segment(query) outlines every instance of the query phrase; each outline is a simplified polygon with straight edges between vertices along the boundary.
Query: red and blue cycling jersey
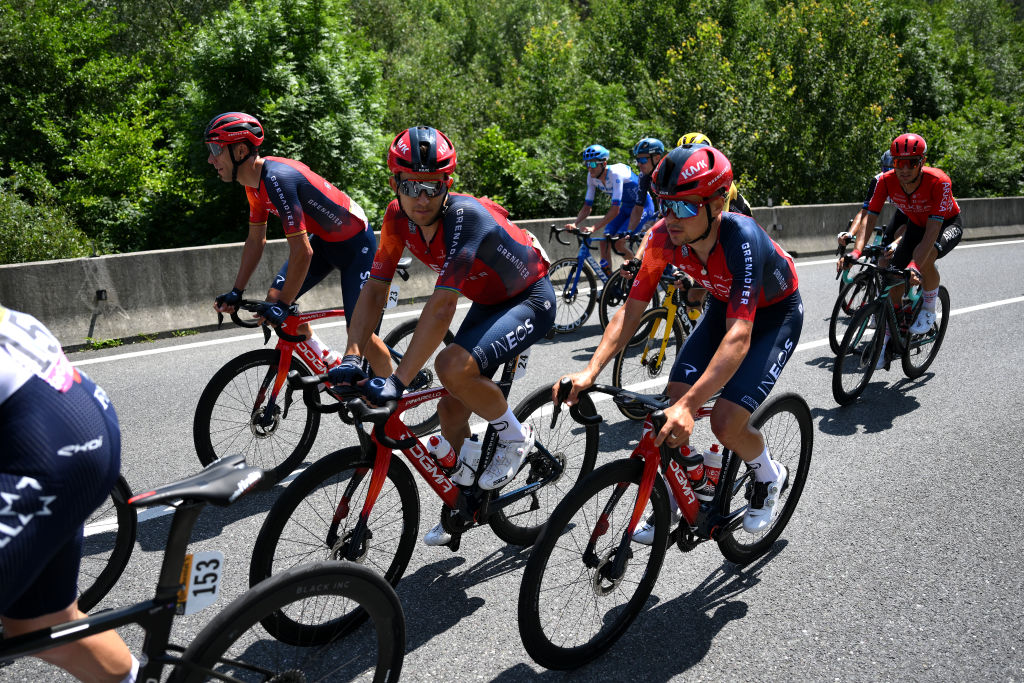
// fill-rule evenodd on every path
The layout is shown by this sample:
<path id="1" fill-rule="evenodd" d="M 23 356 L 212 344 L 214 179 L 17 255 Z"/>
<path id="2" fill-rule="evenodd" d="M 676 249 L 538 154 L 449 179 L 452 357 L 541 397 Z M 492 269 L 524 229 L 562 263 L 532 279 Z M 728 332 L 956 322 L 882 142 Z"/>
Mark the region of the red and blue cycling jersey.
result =
<path id="1" fill-rule="evenodd" d="M 650 301 L 667 265 L 672 264 L 680 268 L 715 298 L 727 304 L 726 319 L 754 320 L 756 310 L 777 303 L 798 290 L 798 279 L 792 258 L 750 217 L 738 213 L 724 212 L 721 217 L 718 239 L 709 255 L 706 266 L 687 245 L 676 246 L 671 241 L 663 219 L 654 225 L 650 233 L 640 269 L 629 294 L 632 299 Z"/>
<path id="2" fill-rule="evenodd" d="M 259 184 L 256 188 L 245 187 L 250 207 L 249 223 L 256 225 L 266 224 L 270 212 L 280 217 L 285 236 L 311 232 L 329 242 L 345 241 L 366 231 L 368 221 L 361 207 L 343 192 L 298 161 L 275 157 L 264 157 Z"/>
<path id="3" fill-rule="evenodd" d="M 408 248 L 415 257 L 439 274 L 435 287 L 457 291 L 476 303 L 495 304 L 506 301 L 547 275 L 549 265 L 533 235 L 508 220 L 506 209 L 490 200 L 462 194 L 450 193 L 437 231 L 428 244 L 421 230 L 401 209 L 397 198 L 390 203 L 385 213 L 379 245 L 370 274 L 371 278 L 391 282 L 404 248 Z"/>
<path id="4" fill-rule="evenodd" d="M 944 221 L 959 215 L 960 209 L 952 193 L 950 178 L 942 170 L 932 167 L 923 167 L 921 171 L 921 181 L 917 189 L 909 194 L 904 191 L 894 171 L 885 171 L 875 184 L 874 191 L 866 207 L 870 214 L 879 215 L 887 197 L 916 225 L 923 228 L 929 219 Z"/>

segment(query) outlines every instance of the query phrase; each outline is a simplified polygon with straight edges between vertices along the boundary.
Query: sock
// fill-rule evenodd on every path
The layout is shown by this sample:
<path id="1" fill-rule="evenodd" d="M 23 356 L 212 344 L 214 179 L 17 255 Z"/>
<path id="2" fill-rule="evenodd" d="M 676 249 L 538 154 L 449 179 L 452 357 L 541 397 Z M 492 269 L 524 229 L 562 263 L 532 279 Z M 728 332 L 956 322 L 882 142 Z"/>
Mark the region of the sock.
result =
<path id="1" fill-rule="evenodd" d="M 923 309 L 931 312 L 935 312 L 938 288 L 936 287 L 935 289 L 929 290 L 923 292 Z"/>
<path id="2" fill-rule="evenodd" d="M 770 457 L 768 453 L 767 446 L 754 461 L 746 463 L 754 471 L 755 479 L 760 482 L 774 481 L 778 476 L 779 472 L 774 462 Z"/>
<path id="3" fill-rule="evenodd" d="M 317 357 L 322 358 L 324 357 L 325 353 L 329 351 L 325 344 L 320 339 L 314 331 L 310 338 L 305 342 L 313 351 Z"/>
<path id="4" fill-rule="evenodd" d="M 503 415 L 490 423 L 497 433 L 498 436 L 501 441 L 523 441 L 526 437 L 521 424 L 513 414 L 510 406 Z"/>
<path id="5" fill-rule="evenodd" d="M 140 666 L 139 662 L 135 656 L 131 655 L 132 662 L 130 671 L 122 681 L 121 683 L 136 683 Z"/>

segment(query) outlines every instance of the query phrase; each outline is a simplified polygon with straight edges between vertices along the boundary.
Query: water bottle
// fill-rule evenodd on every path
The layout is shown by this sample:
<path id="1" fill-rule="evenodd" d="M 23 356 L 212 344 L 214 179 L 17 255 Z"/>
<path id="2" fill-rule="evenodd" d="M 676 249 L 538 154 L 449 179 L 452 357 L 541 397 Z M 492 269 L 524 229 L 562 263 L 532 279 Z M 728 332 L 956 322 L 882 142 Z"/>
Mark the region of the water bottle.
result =
<path id="1" fill-rule="evenodd" d="M 706 479 L 705 487 L 701 491 L 697 493 L 698 498 L 705 501 L 711 501 L 714 497 L 720 477 L 722 464 L 722 455 L 717 444 L 712 444 L 703 454 Z"/>
<path id="2" fill-rule="evenodd" d="M 705 492 L 710 483 L 708 476 L 708 471 L 705 463 L 699 462 L 695 464 L 685 466 L 685 471 L 690 483 L 692 489 L 699 500 L 712 500 L 714 489 L 712 485 L 711 489 L 711 496 L 705 496 Z M 686 457 L 695 455 L 699 455 L 695 449 L 691 449 L 689 446 L 685 446 L 680 449 L 681 456 Z"/>
<path id="3" fill-rule="evenodd" d="M 474 481 L 476 470 L 480 462 L 482 445 L 478 439 L 477 435 L 473 435 L 471 438 L 464 440 L 458 459 L 458 467 L 454 473 L 450 477 L 453 482 L 460 486 L 470 486 Z"/>
<path id="4" fill-rule="evenodd" d="M 427 450 L 437 461 L 443 468 L 451 468 L 457 463 L 458 459 L 455 450 L 447 440 L 438 433 L 429 437 L 427 444 Z"/>

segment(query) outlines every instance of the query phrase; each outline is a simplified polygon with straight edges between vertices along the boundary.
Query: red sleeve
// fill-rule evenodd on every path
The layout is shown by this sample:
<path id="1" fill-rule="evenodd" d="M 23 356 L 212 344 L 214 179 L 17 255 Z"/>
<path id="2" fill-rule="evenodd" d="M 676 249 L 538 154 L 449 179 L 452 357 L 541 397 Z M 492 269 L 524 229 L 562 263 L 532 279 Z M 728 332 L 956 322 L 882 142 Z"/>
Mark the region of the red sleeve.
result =
<path id="1" fill-rule="evenodd" d="M 874 187 L 874 191 L 869 200 L 866 206 L 867 210 L 871 213 L 877 215 L 881 212 L 885 202 L 889 195 L 887 187 L 887 179 L 894 176 L 894 171 L 887 171 L 879 178 Z"/>
<path id="2" fill-rule="evenodd" d="M 269 213 L 259 195 L 257 188 L 246 187 L 245 190 L 250 209 L 249 212 L 249 222 L 257 225 L 266 223 L 268 221 Z"/>
<path id="3" fill-rule="evenodd" d="M 370 277 L 382 281 L 389 282 L 393 279 L 397 266 L 405 247 L 404 240 L 401 235 L 399 224 L 408 221 L 401 212 L 396 198 L 389 205 L 384 216 L 379 243 L 370 272 Z"/>
<path id="4" fill-rule="evenodd" d="M 662 222 L 651 230 L 643 255 L 640 268 L 629 294 L 629 298 L 644 301 L 650 301 L 653 296 L 666 267 L 673 259 L 676 248 L 670 241 L 667 230 Z"/>

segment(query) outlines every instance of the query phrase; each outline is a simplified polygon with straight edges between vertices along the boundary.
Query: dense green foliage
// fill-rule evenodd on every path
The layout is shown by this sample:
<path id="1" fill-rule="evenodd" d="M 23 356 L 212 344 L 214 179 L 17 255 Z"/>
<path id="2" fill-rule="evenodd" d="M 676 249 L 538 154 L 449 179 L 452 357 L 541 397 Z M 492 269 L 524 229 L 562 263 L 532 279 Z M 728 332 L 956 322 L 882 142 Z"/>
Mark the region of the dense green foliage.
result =
<path id="1" fill-rule="evenodd" d="M 409 125 L 433 124 L 453 138 L 461 154 L 455 189 L 495 197 L 518 218 L 574 215 L 582 202 L 584 173 L 577 155 L 586 144 L 602 143 L 622 162 L 638 138 L 653 134 L 671 145 L 684 132 L 703 131 L 734 160 L 744 194 L 755 204 L 857 201 L 889 140 L 902 130 L 922 133 L 930 144 L 929 162 L 951 174 L 958 197 L 1012 195 L 1024 192 L 1024 14 L 1020 2 L 1003 0 L 706 0 L 700 3 L 672 0 L 422 0 L 195 0 L 155 4 L 132 0 L 0 0 L 0 263 L 233 241 L 245 237 L 246 204 L 240 187 L 219 182 L 198 139 L 208 119 L 221 111 L 244 110 L 262 119 L 268 132 L 262 153 L 300 159 L 353 196 L 377 224 L 390 197 L 383 158 L 391 136 Z"/>

